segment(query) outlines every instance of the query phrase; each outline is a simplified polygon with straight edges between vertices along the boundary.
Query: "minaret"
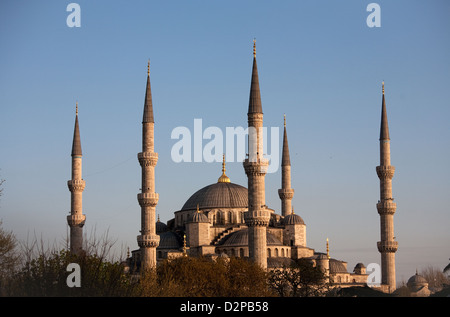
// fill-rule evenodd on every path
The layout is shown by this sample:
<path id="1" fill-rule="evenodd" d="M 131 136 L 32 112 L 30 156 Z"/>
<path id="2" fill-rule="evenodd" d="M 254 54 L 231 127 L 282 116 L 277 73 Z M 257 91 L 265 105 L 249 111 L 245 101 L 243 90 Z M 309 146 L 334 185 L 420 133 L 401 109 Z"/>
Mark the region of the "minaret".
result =
<path id="1" fill-rule="evenodd" d="M 76 114 L 71 157 L 72 155 L 72 179 L 68 181 L 68 187 L 71 193 L 71 212 L 67 219 L 70 230 L 70 251 L 79 255 L 82 250 L 83 238 L 83 232 L 82 228 L 85 223 L 86 216 L 82 214 L 82 193 L 85 187 L 85 182 L 82 178 L 82 155 L 78 117 L 78 103 L 76 103 Z"/>
<path id="2" fill-rule="evenodd" d="M 154 152 L 154 122 L 152 100 L 150 81 L 150 62 L 148 62 L 147 81 L 142 126 L 142 152 L 138 153 L 138 158 L 142 171 L 142 179 L 141 192 L 137 196 L 139 204 L 141 207 L 141 227 L 140 234 L 137 239 L 141 254 L 141 272 L 151 269 L 156 268 L 156 249 L 159 244 L 159 237 L 156 233 L 156 206 L 158 202 L 159 196 L 155 191 L 155 169 L 158 159 L 158 154 Z"/>
<path id="3" fill-rule="evenodd" d="M 244 162 L 244 168 L 248 178 L 248 211 L 244 213 L 244 219 L 248 229 L 249 257 L 263 268 L 267 269 L 267 251 L 266 232 L 270 217 L 270 211 L 266 209 L 265 200 L 265 176 L 268 166 L 268 160 L 263 158 L 263 116 L 260 93 L 256 57 L 256 45 L 254 39 L 253 52 L 253 64 L 248 114 L 248 129 L 249 137 L 248 144 L 249 150 L 248 157 Z"/>
<path id="4" fill-rule="evenodd" d="M 377 174 L 380 180 L 380 200 L 377 204 L 377 209 L 380 217 L 381 240 L 377 244 L 378 249 L 381 254 L 381 262 L 382 284 L 389 286 L 389 292 L 393 292 L 396 288 L 395 265 L 395 253 L 398 248 L 398 242 L 394 240 L 394 226 L 393 217 L 396 210 L 396 203 L 393 202 L 392 193 L 392 179 L 396 168 L 390 164 L 390 141 L 388 124 L 384 91 L 384 81 L 382 87 L 382 109 L 380 135 L 380 166 L 376 167 Z"/>
<path id="5" fill-rule="evenodd" d="M 291 202 L 294 195 L 294 189 L 291 188 L 291 167 L 289 151 L 287 135 L 286 128 L 286 116 L 284 116 L 284 135 L 283 139 L 282 160 L 281 166 L 282 168 L 282 188 L 277 191 L 281 200 L 282 214 L 283 218 L 288 215 L 292 212 L 292 207 Z"/>

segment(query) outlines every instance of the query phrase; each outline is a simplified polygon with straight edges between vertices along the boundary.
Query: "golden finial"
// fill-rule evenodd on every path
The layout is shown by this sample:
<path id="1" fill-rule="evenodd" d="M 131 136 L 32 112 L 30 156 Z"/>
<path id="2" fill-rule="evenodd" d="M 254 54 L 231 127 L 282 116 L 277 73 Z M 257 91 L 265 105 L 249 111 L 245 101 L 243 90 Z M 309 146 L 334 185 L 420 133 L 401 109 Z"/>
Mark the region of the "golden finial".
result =
<path id="1" fill-rule="evenodd" d="M 199 204 L 197 204 L 197 213 L 200 213 L 199 206 Z"/>
<path id="2" fill-rule="evenodd" d="M 226 176 L 225 171 L 226 170 L 225 167 L 225 154 L 223 154 L 222 172 L 222 175 L 219 177 L 218 182 L 221 183 L 230 183 L 230 180 L 228 176 Z"/>
<path id="3" fill-rule="evenodd" d="M 384 80 L 382 83 L 382 90 L 383 96 L 385 94 L 384 85 Z"/>
<path id="4" fill-rule="evenodd" d="M 184 234 L 183 250 L 183 255 L 186 256 L 187 256 L 186 251 L 186 234 Z"/>
<path id="5" fill-rule="evenodd" d="M 160 217 L 158 213 L 157 223 L 158 222 L 160 222 Z"/>
<path id="6" fill-rule="evenodd" d="M 329 250 L 329 242 L 328 237 L 326 241 L 327 255 L 328 259 L 330 259 Z"/>
<path id="7" fill-rule="evenodd" d="M 254 38 L 253 41 L 253 56 L 256 57 L 256 38 Z"/>
<path id="8" fill-rule="evenodd" d="M 78 103 L 76 100 L 76 115 L 78 115 Z"/>
<path id="9" fill-rule="evenodd" d="M 149 58 L 148 62 L 147 73 L 149 77 L 150 69 L 150 60 Z"/>

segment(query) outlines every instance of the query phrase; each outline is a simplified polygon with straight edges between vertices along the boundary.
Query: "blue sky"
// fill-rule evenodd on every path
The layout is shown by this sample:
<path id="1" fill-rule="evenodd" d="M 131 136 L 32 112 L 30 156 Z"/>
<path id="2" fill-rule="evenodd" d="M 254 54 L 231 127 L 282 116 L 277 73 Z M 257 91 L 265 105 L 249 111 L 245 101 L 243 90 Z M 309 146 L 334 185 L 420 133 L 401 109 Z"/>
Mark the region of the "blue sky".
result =
<path id="1" fill-rule="evenodd" d="M 381 106 L 381 82 L 385 81 L 386 97 L 391 139 L 391 162 L 396 168 L 393 184 L 393 193 L 397 206 L 394 222 L 399 248 L 397 255 L 397 281 L 405 281 L 419 269 L 429 266 L 444 268 L 449 259 L 450 153 L 450 38 L 449 3 L 445 1 L 376 1 L 381 7 L 381 27 L 369 28 L 366 23 L 368 1 L 132 1 L 77 1 L 81 8 L 81 28 L 69 28 L 66 23 L 68 1 L 15 1 L 0 2 L 0 178 L 5 179 L 0 205 L 0 218 L 5 229 L 13 231 L 19 239 L 37 235 L 47 241 L 61 243 L 66 237 L 66 216 L 70 210 L 70 193 L 67 187 L 71 166 L 70 156 L 76 101 L 78 101 L 83 154 L 83 176 L 87 183 L 83 198 L 83 211 L 87 217 L 85 232 L 108 233 L 118 240 L 117 245 L 135 249 L 140 227 L 140 209 L 136 197 L 140 187 L 140 168 L 136 154 L 141 151 L 141 122 L 145 91 L 147 60 L 151 59 L 151 78 L 155 119 L 156 150 L 159 154 L 156 184 L 160 199 L 156 210 L 162 221 L 169 221 L 194 191 L 217 181 L 221 173 L 221 163 L 174 163 L 169 153 L 176 140 L 170 138 L 172 130 L 181 125 L 193 130 L 194 119 L 201 118 L 204 127 L 246 127 L 252 56 L 252 40 L 256 37 L 258 66 L 265 127 L 281 127 L 286 113 L 291 154 L 295 210 L 307 223 L 307 244 L 318 251 L 324 251 L 326 238 L 330 239 L 331 256 L 348 262 L 349 272 L 358 263 L 381 262 L 375 243 L 379 240 L 379 216 L 375 207 L 379 197 L 379 181 L 374 168 L 380 163 L 378 142 Z M 277 172 L 266 176 L 266 203 L 280 214 L 280 202 L 277 192 L 282 176 Z M 241 162 L 228 162 L 226 172 L 233 182 L 246 186 L 247 181 Z"/>

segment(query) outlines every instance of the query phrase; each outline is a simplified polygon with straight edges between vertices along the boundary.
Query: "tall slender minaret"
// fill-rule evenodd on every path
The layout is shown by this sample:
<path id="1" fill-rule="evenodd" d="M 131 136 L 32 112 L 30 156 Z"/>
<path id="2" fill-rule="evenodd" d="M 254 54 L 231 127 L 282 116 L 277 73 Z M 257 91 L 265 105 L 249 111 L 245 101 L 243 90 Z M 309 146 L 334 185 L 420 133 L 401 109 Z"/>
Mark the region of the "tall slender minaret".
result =
<path id="1" fill-rule="evenodd" d="M 85 187 L 85 182 L 82 178 L 82 153 L 78 117 L 78 103 L 76 103 L 76 114 L 71 157 L 72 155 L 72 179 L 68 181 L 68 187 L 71 193 L 71 212 L 69 216 L 67 216 L 67 221 L 70 228 L 70 251 L 73 253 L 78 254 L 82 251 L 83 237 L 83 232 L 82 228 L 85 223 L 86 216 L 82 214 L 82 193 Z"/>
<path id="2" fill-rule="evenodd" d="M 395 239 L 394 234 L 394 224 L 393 217 L 396 210 L 396 204 L 393 200 L 392 195 L 392 179 L 396 168 L 390 164 L 390 141 L 388 124 L 384 91 L 384 81 L 382 87 L 382 109 L 380 135 L 380 166 L 376 167 L 377 174 L 380 180 L 380 200 L 377 204 L 377 209 L 380 217 L 381 240 L 377 244 L 378 249 L 381 254 L 381 261 L 382 279 L 381 283 L 388 286 L 388 291 L 393 292 L 396 288 L 395 265 L 395 253 L 398 248 L 398 243 Z"/>
<path id="3" fill-rule="evenodd" d="M 158 154 L 154 152 L 154 122 L 151 90 L 150 81 L 150 60 L 148 64 L 146 91 L 144 108 L 142 126 L 142 152 L 138 153 L 138 158 L 142 171 L 142 179 L 141 192 L 137 196 L 139 204 L 141 207 L 141 227 L 140 234 L 137 239 L 141 254 L 141 272 L 151 269 L 156 268 L 156 249 L 159 244 L 159 235 L 156 234 L 156 206 L 158 202 L 159 196 L 155 191 L 155 169 L 158 159 Z"/>
<path id="4" fill-rule="evenodd" d="M 281 200 L 282 214 L 283 218 L 284 217 L 292 213 L 292 207 L 291 202 L 294 195 L 294 189 L 291 188 L 291 167 L 289 151 L 287 135 L 286 128 L 286 116 L 284 116 L 284 135 L 283 139 L 282 160 L 281 166 L 282 168 L 282 188 L 277 191 Z"/>
<path id="5" fill-rule="evenodd" d="M 256 44 L 254 39 L 253 52 L 253 64 L 248 114 L 248 146 L 249 150 L 248 157 L 243 163 L 248 179 L 248 211 L 244 213 L 244 219 L 248 229 L 249 257 L 263 268 L 267 269 L 267 251 L 266 232 L 270 217 L 270 211 L 266 209 L 265 200 L 265 176 L 268 166 L 268 160 L 263 157 L 263 116 L 260 93 L 256 57 Z"/>

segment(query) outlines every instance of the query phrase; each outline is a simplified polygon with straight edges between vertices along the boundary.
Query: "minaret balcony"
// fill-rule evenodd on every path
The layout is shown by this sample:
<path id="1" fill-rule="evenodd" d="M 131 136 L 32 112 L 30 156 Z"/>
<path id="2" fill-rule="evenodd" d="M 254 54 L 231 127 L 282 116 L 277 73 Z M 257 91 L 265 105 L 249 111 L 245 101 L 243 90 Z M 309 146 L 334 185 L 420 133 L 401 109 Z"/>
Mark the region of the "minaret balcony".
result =
<path id="1" fill-rule="evenodd" d="M 81 179 L 75 179 L 73 180 L 69 180 L 67 184 L 68 184 L 68 187 L 71 192 L 74 191 L 83 191 L 85 187 L 85 181 Z"/>
<path id="2" fill-rule="evenodd" d="M 249 226 L 263 226 L 267 227 L 269 225 L 271 214 L 271 212 L 267 210 L 261 209 L 260 210 L 248 211 L 244 213 L 244 220 L 246 225 Z"/>
<path id="3" fill-rule="evenodd" d="M 395 213 L 396 209 L 396 203 L 392 201 L 386 200 L 385 201 L 379 202 L 377 204 L 377 209 L 379 214 L 382 215 L 392 215 Z"/>
<path id="4" fill-rule="evenodd" d="M 245 171 L 247 175 L 264 175 L 266 174 L 268 170 L 269 160 L 264 158 L 258 158 L 254 160 L 246 159 L 245 159 L 244 163 L 243 163 Z"/>
<path id="5" fill-rule="evenodd" d="M 386 165 L 388 166 L 381 165 L 383 166 L 377 166 L 376 169 L 377 174 L 380 179 L 392 179 L 394 175 L 395 169 L 395 167 L 391 165 Z"/>
<path id="6" fill-rule="evenodd" d="M 381 241 L 377 242 L 377 247 L 380 253 L 393 253 L 397 251 L 398 249 L 398 243 L 399 242 L 391 240 L 393 241 Z"/>
<path id="7" fill-rule="evenodd" d="M 159 198 L 159 194 L 157 193 L 139 193 L 137 196 L 137 198 L 141 207 L 153 207 L 157 205 Z"/>
<path id="8" fill-rule="evenodd" d="M 68 225 L 71 227 L 77 227 L 75 226 L 82 227 L 83 227 L 85 223 L 86 217 L 85 215 L 81 214 L 75 214 L 67 216 Z"/>
<path id="9" fill-rule="evenodd" d="M 137 236 L 137 240 L 139 248 L 140 247 L 149 248 L 154 247 L 154 248 L 158 247 L 160 239 L 160 236 L 155 234 L 144 234 L 146 235 L 141 235 Z"/>
<path id="10" fill-rule="evenodd" d="M 152 152 L 142 152 L 138 153 L 138 158 L 139 162 L 142 167 L 147 166 L 156 166 L 158 159 L 158 153 Z"/>
<path id="11" fill-rule="evenodd" d="M 279 189 L 278 192 L 279 196 L 281 200 L 292 200 L 292 199 L 294 195 L 294 189 L 290 188 L 286 188 L 282 189 Z"/>

